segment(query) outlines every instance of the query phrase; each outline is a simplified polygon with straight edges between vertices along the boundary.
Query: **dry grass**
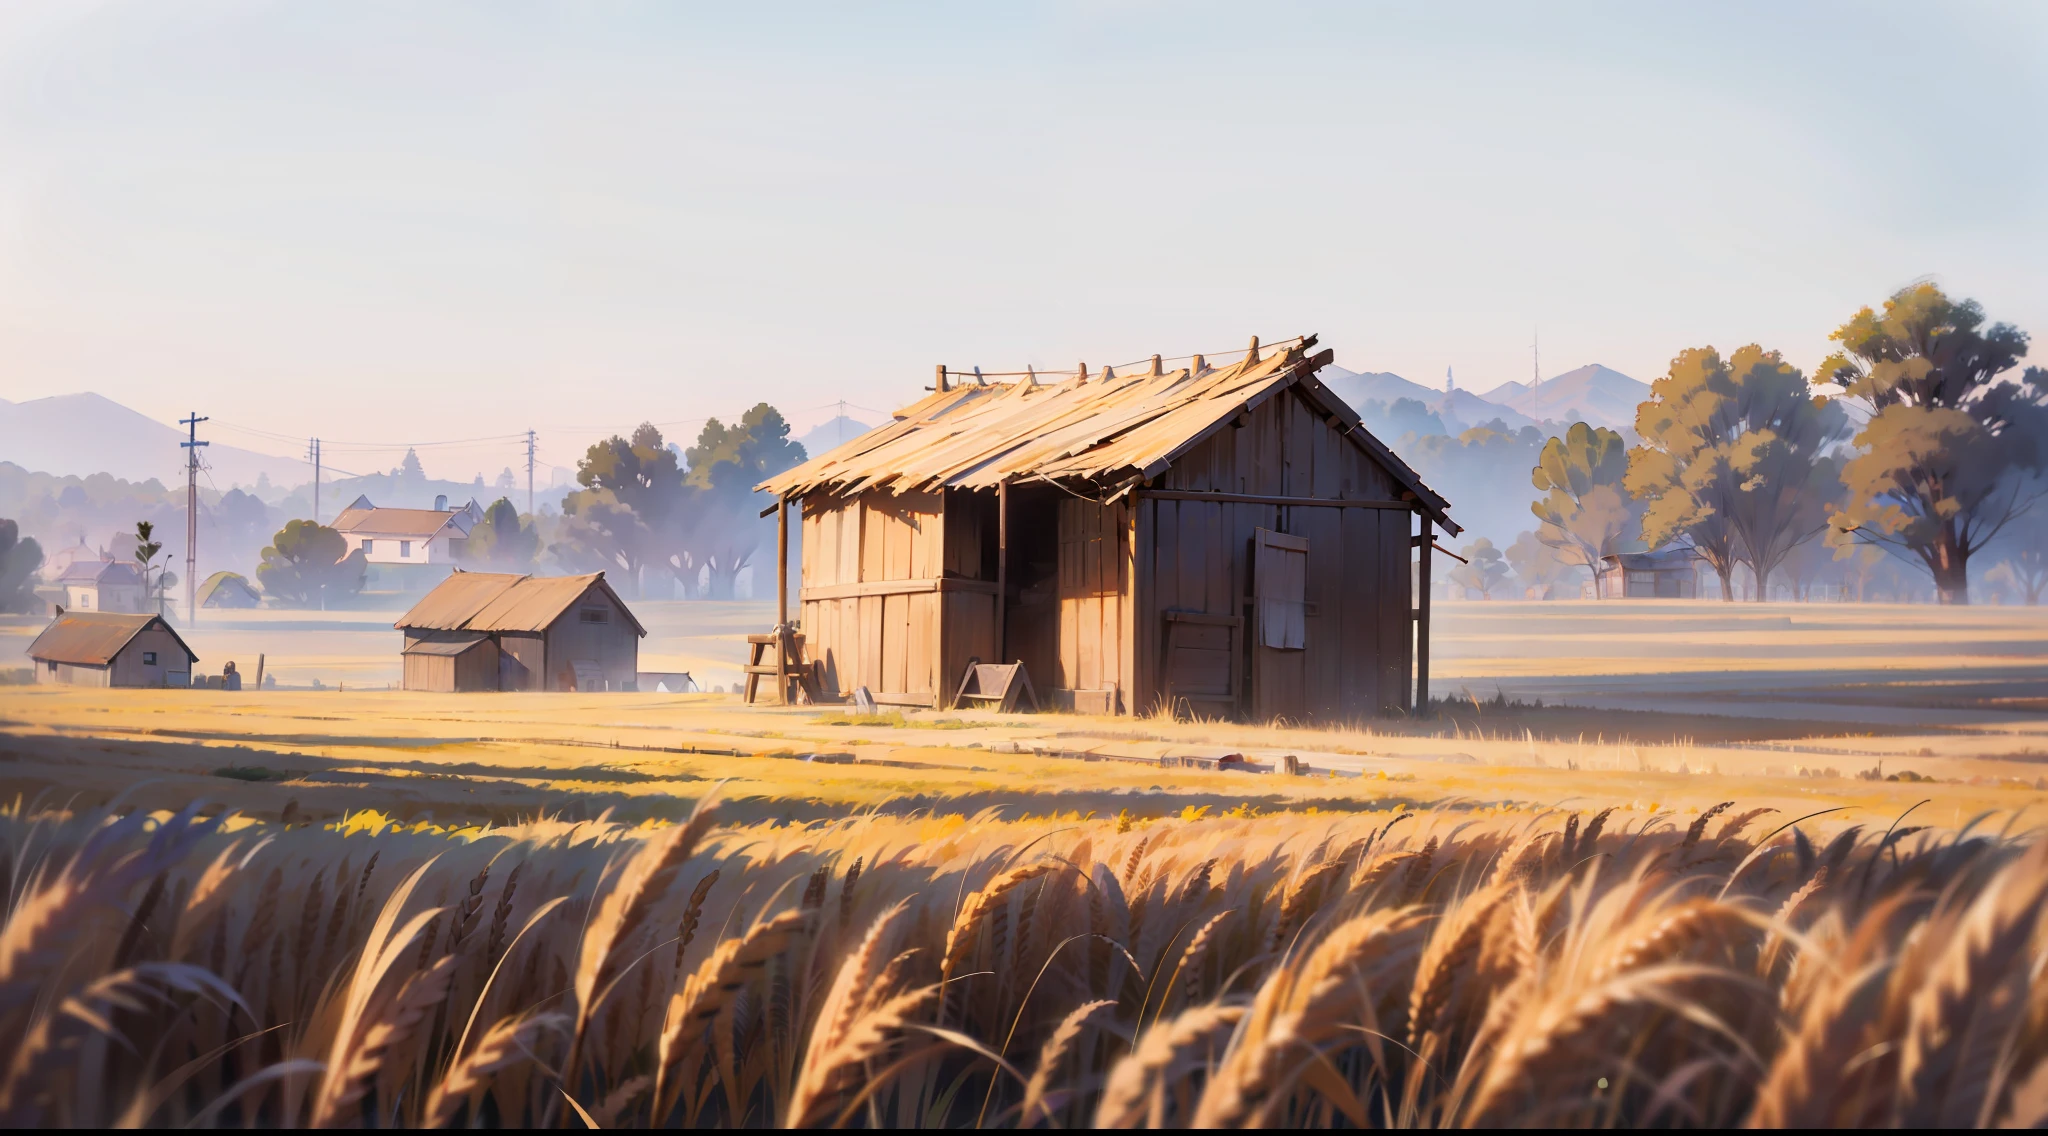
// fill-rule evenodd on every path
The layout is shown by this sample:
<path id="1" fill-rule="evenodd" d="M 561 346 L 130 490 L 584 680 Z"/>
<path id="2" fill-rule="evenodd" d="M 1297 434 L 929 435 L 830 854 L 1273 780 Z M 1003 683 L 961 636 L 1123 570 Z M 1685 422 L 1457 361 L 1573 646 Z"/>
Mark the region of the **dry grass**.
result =
<path id="1" fill-rule="evenodd" d="M 9 898 L 0 940 L 0 1116 L 11 1124 L 800 1126 L 1363 1125 L 1977 1124 L 2039 1121 L 2048 991 L 2033 979 L 2048 935 L 2048 844 L 2007 833 L 1786 826 L 1780 815 L 1721 822 L 1614 812 L 1595 825 L 1563 811 L 1481 817 L 1455 810 L 1149 820 L 849 815 L 814 823 L 719 826 L 715 800 L 684 824 L 543 821 L 464 834 L 261 824 L 229 832 L 218 815 L 13 809 L 0 817 Z"/>

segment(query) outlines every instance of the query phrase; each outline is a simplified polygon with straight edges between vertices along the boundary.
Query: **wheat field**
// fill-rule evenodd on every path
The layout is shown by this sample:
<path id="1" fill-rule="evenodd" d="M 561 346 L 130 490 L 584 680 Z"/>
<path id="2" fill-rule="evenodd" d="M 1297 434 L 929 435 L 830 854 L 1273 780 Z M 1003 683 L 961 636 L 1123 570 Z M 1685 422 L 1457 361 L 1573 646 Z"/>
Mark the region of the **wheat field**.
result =
<path id="1" fill-rule="evenodd" d="M 1855 637 L 1886 612 L 1690 612 L 1620 639 L 1526 604 L 1462 644 L 1491 674 L 1535 674 L 1521 692 L 1576 704 L 1521 707 L 1462 691 L 1428 718 L 1324 728 L 929 711 L 864 720 L 834 709 L 743 707 L 725 695 L 416 695 L 358 687 L 239 695 L 9 686 L 0 703 L 0 1120 L 17 1126 L 806 1127 L 1995 1125 L 2048 1122 L 2048 843 L 2035 825 L 2047 728 L 2032 647 L 1998 637 L 2038 630 L 2036 613 L 1946 615 L 1947 654 L 1910 641 L 1883 654 Z M 1250 775 L 1172 761 L 1228 749 L 1268 762 L 1298 754 L 1313 776 Z M 307 646 L 353 674 L 381 664 L 344 637 Z M 1696 680 L 1693 655 L 1726 649 L 1742 666 Z M 1660 657 L 1647 641 L 1683 633 L 1688 654 Z"/>
<path id="2" fill-rule="evenodd" d="M 1661 819 L 1600 811 L 1475 814 L 1440 810 L 1159 817 L 847 816 L 813 823 L 721 825 L 715 792 L 680 823 L 540 822 L 452 835 L 422 825 L 223 825 L 220 815 L 16 807 L 1 818 L 10 902 L 1 940 L 0 1116 L 12 1125 L 837 1126 L 889 1127 L 2030 1124 L 2048 1118 L 2048 993 L 2036 982 L 2048 889 L 2048 845 L 2015 832 L 1854 826 L 1817 841 L 1815 822 L 1732 804 Z"/>

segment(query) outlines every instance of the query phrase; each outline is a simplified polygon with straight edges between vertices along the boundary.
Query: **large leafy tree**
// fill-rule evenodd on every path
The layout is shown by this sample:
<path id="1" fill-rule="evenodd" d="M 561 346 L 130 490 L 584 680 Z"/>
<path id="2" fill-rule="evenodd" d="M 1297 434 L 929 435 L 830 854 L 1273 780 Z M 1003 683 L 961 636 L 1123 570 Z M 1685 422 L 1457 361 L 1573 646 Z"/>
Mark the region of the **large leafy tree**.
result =
<path id="1" fill-rule="evenodd" d="M 256 573 L 264 592 L 289 607 L 325 607 L 330 603 L 351 598 L 360 593 L 367 579 L 367 560 L 361 549 L 348 550 L 346 539 L 335 529 L 302 519 L 289 521 L 273 538 L 271 545 L 263 549 Z"/>
<path id="2" fill-rule="evenodd" d="M 1711 346 L 1683 351 L 1651 388 L 1651 397 L 1638 407 L 1636 430 L 1644 442 L 1629 453 L 1625 487 L 1645 504 L 1642 538 L 1652 546 L 1685 539 L 1719 575 L 1724 600 L 1733 599 L 1732 576 L 1736 563 L 1748 563 L 1757 582 L 1757 599 L 1763 600 L 1770 575 L 1798 548 L 1826 530 L 1829 512 L 1838 496 L 1837 466 L 1827 454 L 1850 430 L 1841 407 L 1811 391 L 1804 375 L 1775 352 L 1750 344 L 1725 359 Z"/>
<path id="3" fill-rule="evenodd" d="M 1563 438 L 1549 439 L 1531 476 L 1534 487 L 1545 495 L 1530 506 L 1540 523 L 1536 538 L 1558 551 L 1562 560 L 1596 571 L 1602 557 L 1638 547 L 1639 518 L 1637 507 L 1623 486 L 1629 462 L 1623 438 L 1615 431 L 1578 422 L 1571 425 Z"/>
<path id="4" fill-rule="evenodd" d="M 531 571 L 539 550 L 540 538 L 532 521 L 523 521 L 517 509 L 508 498 L 501 497 L 486 510 L 483 519 L 472 528 L 465 544 L 464 555 L 471 563 L 498 571 L 525 572 Z"/>
<path id="5" fill-rule="evenodd" d="M 1822 365 L 1821 377 L 1838 384 L 1872 412 L 1855 441 L 1860 452 L 1842 470 L 1850 501 L 1834 520 L 1834 540 L 1878 544 L 1921 565 L 1932 577 L 1942 603 L 1968 603 L 1968 561 L 2039 499 L 2029 474 L 2044 467 L 2044 399 L 2048 399 L 2048 372 L 2036 366 L 2012 375 L 2028 347 L 2027 335 L 2009 324 L 1987 324 L 1977 302 L 1953 300 L 1934 285 L 1922 283 L 1894 293 L 1880 312 L 1865 307 L 1831 335 L 1842 347 Z"/>
<path id="6" fill-rule="evenodd" d="M 667 556 L 667 538 L 682 515 L 687 494 L 676 455 L 655 426 L 643 422 L 628 439 L 615 436 L 591 446 L 578 464 L 577 482 L 585 487 L 564 497 L 564 537 L 555 548 L 558 558 L 575 563 L 603 566 L 617 574 L 618 580 L 630 594 L 638 596 L 645 568 L 661 563 Z"/>
<path id="7" fill-rule="evenodd" d="M 674 566 L 689 584 L 704 570 L 711 598 L 731 598 L 735 577 L 750 564 L 756 551 L 772 538 L 772 529 L 758 514 L 772 499 L 753 490 L 759 482 L 803 462 L 806 456 L 802 445 L 791 439 L 789 425 L 780 413 L 764 401 L 748 410 L 730 427 L 715 418 L 706 423 L 695 445 L 684 453 L 689 466 L 688 483 L 696 492 L 689 522 L 683 529 Z"/>
<path id="8" fill-rule="evenodd" d="M 18 524 L 15 520 L 0 518 L 0 612 L 17 613 L 39 610 L 41 603 L 33 590 L 35 574 L 43 563 L 44 555 L 36 539 L 20 537 Z"/>

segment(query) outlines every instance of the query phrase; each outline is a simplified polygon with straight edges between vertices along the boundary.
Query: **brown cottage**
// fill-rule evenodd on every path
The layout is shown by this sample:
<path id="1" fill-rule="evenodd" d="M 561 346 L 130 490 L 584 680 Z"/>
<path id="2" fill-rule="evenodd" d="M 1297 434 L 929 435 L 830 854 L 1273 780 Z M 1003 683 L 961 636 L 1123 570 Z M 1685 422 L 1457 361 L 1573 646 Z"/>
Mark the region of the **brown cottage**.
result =
<path id="1" fill-rule="evenodd" d="M 1432 525 L 1457 534 L 1446 503 L 1361 425 L 1355 412 L 1313 377 L 1331 358 L 1309 336 L 1212 368 L 1200 357 L 1170 372 L 1156 356 L 1147 366 L 1048 381 L 1028 372 L 1009 383 L 940 371 L 933 394 L 895 413 L 895 421 L 762 484 L 778 496 L 784 534 L 790 501 L 802 507 L 801 626 L 827 696 L 865 686 L 883 704 L 949 706 L 971 661 L 1024 661 L 1037 690 L 1064 709 L 1141 715 L 1165 704 L 1197 714 L 1331 720 L 1405 711 L 1427 693 L 1428 592 L 1415 590 L 1417 549 L 1426 580 Z"/>
<path id="2" fill-rule="evenodd" d="M 647 632 L 599 574 L 552 578 L 510 574 L 465 572 L 458 569 L 420 600 L 395 626 L 405 633 L 403 689 L 421 691 L 632 691 L 638 672 L 638 641 Z"/>
<path id="3" fill-rule="evenodd" d="M 107 687 L 159 687 L 188 685 L 196 656 L 160 615 L 95 612 L 61 612 L 28 648 L 38 683 L 60 683 Z"/>

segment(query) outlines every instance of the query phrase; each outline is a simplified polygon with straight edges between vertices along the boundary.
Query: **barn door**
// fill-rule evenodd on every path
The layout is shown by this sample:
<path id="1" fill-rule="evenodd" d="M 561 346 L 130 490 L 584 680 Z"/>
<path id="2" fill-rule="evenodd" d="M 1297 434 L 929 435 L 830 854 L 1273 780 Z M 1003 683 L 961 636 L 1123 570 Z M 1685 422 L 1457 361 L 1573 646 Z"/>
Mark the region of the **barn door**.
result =
<path id="1" fill-rule="evenodd" d="M 1251 667 L 1255 717 L 1265 719 L 1281 717 L 1301 721 L 1306 715 L 1306 582 L 1309 545 L 1307 539 L 1260 528 L 1254 530 L 1253 545 Z"/>

